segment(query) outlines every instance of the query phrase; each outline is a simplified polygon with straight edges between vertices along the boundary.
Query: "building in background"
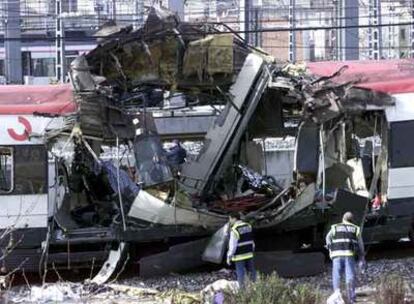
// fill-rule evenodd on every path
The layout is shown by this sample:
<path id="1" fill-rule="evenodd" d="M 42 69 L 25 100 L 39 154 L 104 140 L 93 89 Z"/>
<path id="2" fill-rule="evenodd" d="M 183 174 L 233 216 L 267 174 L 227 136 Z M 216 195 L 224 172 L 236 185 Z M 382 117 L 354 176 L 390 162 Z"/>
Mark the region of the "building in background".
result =
<path id="1" fill-rule="evenodd" d="M 146 12 L 145 7 L 149 6 L 151 0 L 61 0 L 63 25 L 65 30 L 65 57 L 66 66 L 69 66 L 70 62 L 79 55 L 92 49 L 96 46 L 96 39 L 92 36 L 99 28 L 113 19 L 120 27 L 132 25 L 137 28 L 143 24 Z M 55 0 L 20 0 L 21 35 L 22 67 L 24 84 L 48 84 L 56 81 L 55 61 L 56 63 L 55 34 L 56 21 Z M 6 58 L 4 41 L 5 33 L 5 23 L 7 19 L 6 6 L 7 0 L 2 0 L 0 6 L 0 83 L 5 83 Z"/>
<path id="2" fill-rule="evenodd" d="M 92 36 L 101 26 L 110 21 L 115 21 L 120 27 L 132 25 L 136 28 L 143 24 L 148 7 L 154 3 L 171 7 L 184 20 L 194 22 L 211 22 L 222 23 L 223 30 L 230 29 L 237 32 L 251 44 L 268 52 L 281 61 L 287 61 L 292 48 L 295 52 L 296 61 L 322 61 L 327 60 L 372 59 L 370 39 L 370 29 L 365 27 L 372 23 L 372 2 L 376 0 L 189 0 L 61 0 L 62 6 L 61 16 L 65 30 L 65 60 L 67 65 L 78 55 L 95 47 L 95 40 Z M 48 83 L 55 80 L 55 36 L 56 16 L 54 0 L 20 0 L 20 10 L 22 65 L 23 75 L 26 83 Z M 405 58 L 411 56 L 411 28 L 409 24 L 413 18 L 411 8 L 412 0 L 383 0 L 380 9 L 381 22 L 391 26 L 381 26 L 381 58 Z M 2 0 L 0 4 L 0 66 L 0 82 L 4 82 L 5 66 L 5 54 L 4 43 L 7 0 Z M 289 31 L 293 19 L 296 28 L 294 41 L 289 45 L 292 39 Z M 288 17 L 294 2 L 294 19 Z M 405 25 L 393 26 L 398 23 L 405 23 Z M 309 28 L 313 30 L 300 30 Z"/>

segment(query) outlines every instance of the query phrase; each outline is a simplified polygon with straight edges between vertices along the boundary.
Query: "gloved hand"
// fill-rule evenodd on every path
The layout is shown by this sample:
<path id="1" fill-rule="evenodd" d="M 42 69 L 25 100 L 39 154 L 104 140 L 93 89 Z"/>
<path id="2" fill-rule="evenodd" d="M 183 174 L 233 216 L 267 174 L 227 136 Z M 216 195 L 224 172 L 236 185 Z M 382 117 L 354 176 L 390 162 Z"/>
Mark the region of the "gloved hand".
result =
<path id="1" fill-rule="evenodd" d="M 226 264 L 230 266 L 231 264 L 231 257 L 228 256 L 227 259 L 226 263 L 228 263 Z"/>

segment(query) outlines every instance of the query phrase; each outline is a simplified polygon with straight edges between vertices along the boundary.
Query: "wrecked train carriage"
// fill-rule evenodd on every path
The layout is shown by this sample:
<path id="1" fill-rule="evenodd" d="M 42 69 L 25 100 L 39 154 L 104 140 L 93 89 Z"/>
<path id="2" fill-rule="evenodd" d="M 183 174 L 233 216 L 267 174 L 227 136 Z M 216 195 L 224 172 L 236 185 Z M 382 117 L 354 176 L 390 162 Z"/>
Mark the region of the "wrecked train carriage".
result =
<path id="1" fill-rule="evenodd" d="M 336 79 L 344 73 L 342 66 L 320 77 L 291 74 L 291 66 L 282 70 L 262 56 L 249 52 L 241 69 L 234 69 L 234 59 L 220 63 L 224 68 L 233 65 L 233 75 L 218 70 L 215 76 L 209 64 L 215 63 L 215 40 L 226 39 L 231 36 L 217 35 L 205 38 L 189 35 L 179 36 L 186 31 L 176 31 L 187 26 L 176 21 L 165 24 L 158 19 L 163 26 L 157 31 L 149 33 L 147 28 L 118 40 L 107 42 L 87 57 L 93 72 L 106 78 L 103 83 L 110 84 L 114 91 L 128 92 L 127 96 L 155 86 L 165 89 L 194 93 L 199 98 L 202 94 L 210 96 L 203 100 L 213 104 L 218 101 L 226 106 L 206 136 L 203 149 L 197 159 L 183 165 L 175 194 L 176 207 L 187 206 L 214 211 L 217 204 L 225 205 L 227 201 L 243 201 L 243 195 L 236 186 L 240 177 L 235 168 L 240 164 L 249 165 L 249 145 L 254 146 L 254 139 L 291 134 L 296 131 L 285 127 L 286 120 L 292 117 L 302 123 L 298 133 L 294 184 L 280 193 L 276 190 L 259 203 L 249 216 L 255 220 L 256 226 L 263 234 L 282 237 L 289 231 L 296 246 L 305 243 L 321 242 L 323 234 L 330 223 L 339 220 L 340 213 L 351 208 L 360 220 L 366 217 L 366 206 L 374 191 L 372 179 L 362 180 L 359 158 L 352 150 L 357 135 L 349 131 L 351 126 L 365 117 L 381 116 L 386 107 L 393 107 L 392 97 L 378 90 L 362 89 L 355 85 L 361 82 L 360 75 L 354 75 L 345 82 L 335 83 Z M 132 206 L 136 216 L 154 223 L 168 224 L 158 219 L 156 208 L 148 209 L 144 199 Z M 153 57 L 146 40 L 159 47 L 157 38 L 173 33 L 172 37 L 178 41 L 173 49 L 164 50 L 160 47 L 153 53 L 166 55 Z M 125 72 L 123 67 L 130 66 L 135 57 L 138 63 L 144 60 L 151 68 L 151 72 L 144 69 Z M 406 228 L 396 228 L 394 236 L 389 233 L 383 234 L 383 239 L 394 239 L 407 233 Z M 228 83 L 232 84 L 228 91 L 217 86 L 215 80 L 228 75 Z M 170 206 L 159 192 L 149 199 L 164 207 Z M 142 45 L 139 57 L 129 55 L 132 41 Z M 225 43 L 228 53 L 235 53 L 234 44 Z M 230 210 L 221 208 L 219 214 L 225 214 Z M 190 36 L 194 39 L 190 41 L 179 40 Z M 164 71 L 166 65 L 173 70 L 169 72 Z M 408 228 L 410 215 L 405 220 Z M 260 159 L 262 154 L 256 153 L 256 158 Z M 370 213 L 368 218 L 378 218 Z M 225 55 L 218 60 L 226 60 Z M 377 231 L 378 225 L 370 233 Z M 241 42 L 232 36 L 233 41 Z M 146 100 L 140 105 L 147 105 Z M 106 72 L 103 67 L 111 69 Z M 349 201 L 355 202 L 351 207 Z"/>
<path id="2" fill-rule="evenodd" d="M 259 249 L 273 250 L 278 243 L 289 248 L 298 248 L 304 243 L 318 247 L 329 224 L 337 220 L 343 211 L 351 209 L 360 219 L 367 218 L 372 224 L 370 241 L 395 239 L 407 235 L 412 215 L 404 209 L 404 216 L 396 217 L 385 207 L 365 213 L 368 200 L 374 193 L 379 168 L 386 163 L 377 160 L 371 177 L 365 174 L 360 158 L 352 150 L 355 145 L 355 135 L 362 137 L 352 126 L 360 127 L 360 117 L 372 117 L 378 134 L 383 113 L 397 108 L 388 95 L 355 88 L 355 76 L 338 84 L 332 76 L 346 75 L 332 71 L 322 74 L 323 78 L 296 75 L 271 63 L 268 58 L 254 53 L 234 36 L 222 35 L 208 37 L 184 35 L 184 26 L 172 18 L 166 25 L 155 15 L 162 28 L 145 36 L 146 29 L 107 41 L 88 55 L 79 57 L 73 64 L 71 75 L 77 107 L 76 120 L 63 137 L 74 147 L 67 162 L 57 162 L 61 167 L 53 183 L 60 188 L 59 203 L 55 199 L 47 222 L 50 233 L 44 247 L 50 262 L 60 258 L 68 267 L 68 257 L 104 258 L 108 253 L 109 270 L 104 268 L 97 280 L 103 280 L 111 274 L 127 249 L 125 243 L 136 244 L 147 253 L 168 248 L 165 239 L 181 242 L 209 235 L 226 221 L 226 214 L 233 209 L 247 211 L 247 216 L 255 223 Z M 170 166 L 165 162 L 160 142 L 152 120 L 150 106 L 164 100 L 164 95 L 158 93 L 167 90 L 171 92 L 183 92 L 192 100 L 214 105 L 220 102 L 224 107 L 206 135 L 202 151 L 196 159 L 185 163 L 179 176 L 172 175 Z M 293 120 L 301 122 L 297 137 L 294 183 L 284 190 L 258 176 L 247 167 L 261 169 L 262 152 L 254 139 L 297 134 L 287 124 Z M 172 255 L 186 257 L 189 248 L 204 248 L 206 240 L 175 247 L 160 257 L 164 260 Z M 114 157 L 114 163 L 105 162 L 100 149 L 107 144 L 123 152 Z M 131 163 L 122 163 L 119 156 L 132 154 Z M 165 32 L 176 42 L 164 44 Z M 141 265 L 143 269 L 154 261 L 150 257 Z M 252 176 L 248 189 L 241 185 Z M 403 219 L 406 226 L 391 225 Z M 88 251 L 90 255 L 83 253 L 76 255 L 79 249 Z M 140 66 L 134 68 L 134 58 Z M 217 56 L 225 51 L 227 56 Z"/>
<path id="3" fill-rule="evenodd" d="M 122 107 L 125 95 L 129 101 L 134 101 L 135 90 L 124 90 L 111 84 L 116 83 L 91 74 L 86 59 L 82 55 L 74 62 L 71 77 L 74 88 L 72 97 L 68 86 L 44 88 L 30 114 L 36 113 L 53 121 L 61 121 L 62 127 L 53 127 L 51 123 L 37 133 L 42 139 L 43 154 L 51 156 L 49 163 L 46 157 L 39 165 L 54 173 L 42 177 L 43 183 L 51 187 L 42 187 L 43 199 L 37 194 L 33 196 L 33 206 L 43 209 L 42 233 L 37 234 L 37 238 L 28 237 L 37 229 L 30 222 L 39 217 L 31 208 L 22 216 L 20 208 L 14 217 L 20 223 L 21 217 L 28 221 L 21 225 L 28 229 L 21 234 L 19 224 L 5 222 L 3 228 L 10 228 L 10 232 L 5 239 L 3 247 L 12 246 L 14 252 L 5 258 L 5 264 L 9 270 L 22 262 L 27 271 L 37 270 L 51 263 L 70 268 L 80 264 L 88 264 L 93 256 L 98 263 L 110 252 L 108 261 L 111 271 L 105 270 L 110 274 L 126 247 L 123 242 L 141 243 L 159 242 L 164 249 L 166 239 L 182 240 L 207 235 L 226 221 L 225 216 L 197 209 L 190 205 L 179 206 L 175 199 L 174 184 L 170 168 L 163 163 L 163 154 L 157 136 L 150 136 L 151 123 L 145 113 L 130 112 L 126 113 Z M 151 170 L 156 169 L 162 172 L 161 177 L 148 191 L 140 189 L 126 171 L 120 168 L 119 153 L 117 166 L 101 158 L 102 147 L 108 145 L 120 149 L 121 142 L 128 151 L 132 150 L 140 164 L 135 165 L 142 177 Z M 7 185 L 11 185 L 17 169 L 24 167 L 14 165 L 13 147 L 4 150 L 4 174 L 9 174 Z M 21 135 L 28 141 L 33 142 L 32 131 L 26 118 L 18 116 L 18 120 L 26 129 Z M 50 112 L 38 103 L 63 103 L 60 112 Z M 230 52 L 226 62 L 233 69 L 233 45 L 224 48 Z M 216 72 L 233 81 L 234 76 L 228 66 L 225 74 L 222 69 Z M 28 88 L 24 100 L 32 100 L 36 94 Z M 188 55 L 190 62 L 209 53 Z M 133 143 L 137 130 L 145 130 L 145 136 L 136 138 Z M 113 242 L 119 244 L 118 248 L 111 251 Z M 214 64 L 210 59 L 210 72 L 214 70 Z M 64 98 L 55 92 L 63 89 Z M 234 41 L 225 37 L 224 44 Z M 7 192 L 1 200 L 10 199 Z M 207 39 L 206 46 L 215 40 Z M 22 236 L 15 242 L 17 234 Z M 139 122 L 135 126 L 134 117 Z M 20 200 L 26 196 L 18 195 Z M 70 109 L 70 114 L 64 111 Z M 154 155 L 157 160 L 154 164 Z"/>
<path id="4" fill-rule="evenodd" d="M 99 264 L 109 256 L 110 271 L 104 269 L 105 275 L 110 275 L 115 269 L 116 263 L 126 249 L 125 242 L 145 244 L 153 242 L 152 251 L 168 248 L 168 239 L 174 239 L 174 243 L 209 234 L 224 221 L 223 217 L 195 211 L 190 208 L 174 213 L 154 200 L 149 200 L 150 207 L 158 210 L 157 216 L 165 226 L 154 225 L 129 215 L 131 205 L 138 196 L 140 201 L 147 199 L 145 193 L 126 173 L 134 167 L 118 168 L 120 156 L 114 157 L 114 153 L 102 153 L 102 149 L 109 145 L 117 146 L 113 131 L 123 129 L 123 124 L 110 125 L 108 120 L 105 136 L 96 137 L 95 129 L 85 128 L 85 134 L 81 127 L 83 122 L 79 115 L 79 108 L 70 85 L 54 86 L 4 86 L 1 93 L 0 106 L 2 125 L 0 148 L 1 189 L 0 200 L 4 205 L 1 214 L 0 227 L 2 231 L 2 260 L 7 271 L 20 267 L 28 271 L 37 271 L 53 265 L 59 268 L 92 267 L 91 262 Z M 134 146 L 123 145 L 123 152 Z M 169 168 L 165 167 L 167 174 L 171 178 Z M 148 246 L 142 244 L 141 249 L 145 251 Z M 106 277 L 101 273 L 97 281 Z"/>
<path id="5" fill-rule="evenodd" d="M 346 160 L 339 162 L 326 161 L 331 164 L 326 167 L 326 183 L 333 182 L 337 183 L 339 173 L 349 177 L 349 187 L 355 193 L 366 198 L 368 205 L 364 215 L 364 239 L 368 242 L 395 240 L 408 236 L 413 240 L 414 210 L 411 205 L 412 197 L 411 188 L 412 148 L 409 141 L 413 117 L 412 101 L 414 89 L 414 72 L 412 60 L 391 60 L 378 62 L 356 62 L 310 63 L 308 68 L 315 76 L 328 77 L 340 69 L 344 69 L 342 73 L 331 79 L 335 85 L 353 83 L 353 90 L 346 90 L 343 99 L 349 114 L 343 116 L 341 120 L 343 137 L 347 138 L 343 144 L 348 150 Z M 327 111 L 329 107 L 322 108 L 311 114 L 317 119 L 321 119 L 322 113 Z M 348 165 L 340 169 L 335 167 L 346 163 Z M 340 187 L 336 184 L 325 188 Z M 328 132 L 334 133 L 332 126 Z M 338 139 L 338 135 L 333 138 Z"/>

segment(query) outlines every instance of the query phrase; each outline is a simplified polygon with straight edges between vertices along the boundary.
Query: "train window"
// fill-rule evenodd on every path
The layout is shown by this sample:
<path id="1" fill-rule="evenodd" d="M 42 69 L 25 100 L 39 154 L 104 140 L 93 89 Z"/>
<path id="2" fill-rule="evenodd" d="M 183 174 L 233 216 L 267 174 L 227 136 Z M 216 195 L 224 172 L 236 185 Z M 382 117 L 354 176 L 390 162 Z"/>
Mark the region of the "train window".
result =
<path id="1" fill-rule="evenodd" d="M 391 168 L 414 167 L 414 142 L 412 139 L 412 135 L 414 131 L 414 121 L 404 121 L 400 122 L 392 122 L 390 126 L 390 139 L 389 143 L 390 153 L 390 164 Z"/>
<path id="2" fill-rule="evenodd" d="M 46 148 L 41 145 L 21 145 L 15 146 L 14 153 L 14 187 L 13 194 L 38 194 L 47 193 L 48 183 L 47 179 L 48 161 Z"/>
<path id="3" fill-rule="evenodd" d="M 0 147 L 0 193 L 8 193 L 12 191 L 13 189 L 13 149 L 9 147 Z"/>

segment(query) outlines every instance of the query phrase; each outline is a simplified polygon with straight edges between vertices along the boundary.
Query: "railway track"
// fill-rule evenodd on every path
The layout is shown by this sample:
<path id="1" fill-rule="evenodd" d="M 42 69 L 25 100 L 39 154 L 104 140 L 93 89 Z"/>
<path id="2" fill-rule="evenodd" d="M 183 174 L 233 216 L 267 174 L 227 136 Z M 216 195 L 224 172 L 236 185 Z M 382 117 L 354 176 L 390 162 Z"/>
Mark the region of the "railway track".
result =
<path id="1" fill-rule="evenodd" d="M 397 242 L 385 242 L 377 244 L 371 244 L 366 246 L 367 260 L 390 259 L 400 259 L 405 258 L 414 257 L 414 243 L 408 240 L 405 240 Z"/>

